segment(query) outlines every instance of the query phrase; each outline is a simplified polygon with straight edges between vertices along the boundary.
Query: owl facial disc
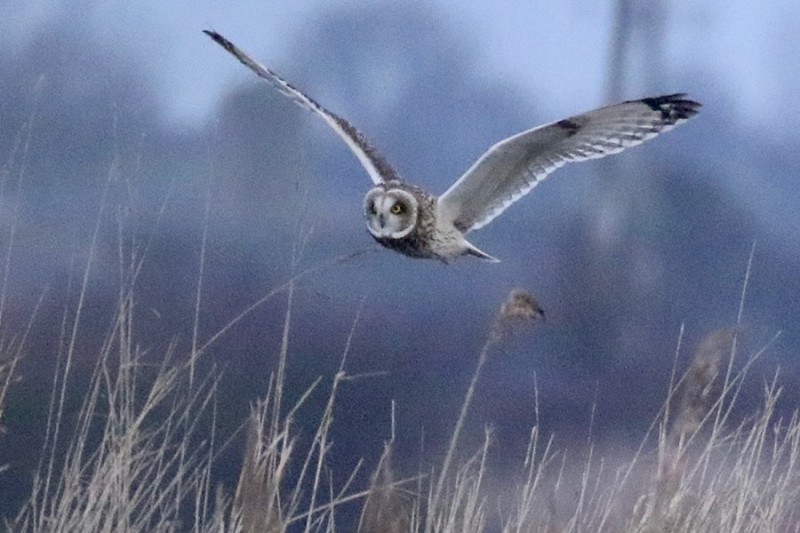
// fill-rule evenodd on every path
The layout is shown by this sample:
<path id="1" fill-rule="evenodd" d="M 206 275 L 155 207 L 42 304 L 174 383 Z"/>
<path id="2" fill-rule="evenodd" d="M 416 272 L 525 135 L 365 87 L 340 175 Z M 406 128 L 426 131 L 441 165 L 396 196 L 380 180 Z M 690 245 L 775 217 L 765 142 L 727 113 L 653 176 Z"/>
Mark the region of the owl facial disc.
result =
<path id="1" fill-rule="evenodd" d="M 414 228 L 417 222 L 418 202 L 414 196 L 405 190 L 397 189 L 386 190 L 380 186 L 368 191 L 364 201 L 364 209 L 367 221 L 367 228 L 375 238 L 385 238 L 400 239 L 408 235 Z"/>

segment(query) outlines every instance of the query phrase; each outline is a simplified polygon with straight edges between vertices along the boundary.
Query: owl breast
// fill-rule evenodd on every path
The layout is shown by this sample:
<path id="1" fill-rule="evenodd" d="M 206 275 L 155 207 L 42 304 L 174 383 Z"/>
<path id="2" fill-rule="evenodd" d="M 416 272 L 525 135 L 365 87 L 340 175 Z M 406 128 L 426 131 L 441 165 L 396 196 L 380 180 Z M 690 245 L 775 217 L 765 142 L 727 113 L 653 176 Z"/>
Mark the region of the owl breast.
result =
<path id="1" fill-rule="evenodd" d="M 398 239 L 373 237 L 378 243 L 387 248 L 401 253 L 408 256 L 418 258 L 433 258 L 437 257 L 432 248 L 428 239 L 421 238 L 417 231 L 406 237 Z"/>

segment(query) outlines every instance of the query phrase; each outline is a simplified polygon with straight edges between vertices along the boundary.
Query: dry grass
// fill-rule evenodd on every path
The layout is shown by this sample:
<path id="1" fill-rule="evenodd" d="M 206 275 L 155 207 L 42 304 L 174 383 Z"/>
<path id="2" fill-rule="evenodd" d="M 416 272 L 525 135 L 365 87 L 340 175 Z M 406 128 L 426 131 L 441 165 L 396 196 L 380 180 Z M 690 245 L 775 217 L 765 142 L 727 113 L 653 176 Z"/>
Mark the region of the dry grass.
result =
<path id="1" fill-rule="evenodd" d="M 796 414 L 787 420 L 776 419 L 774 409 L 781 390 L 776 379 L 765 387 L 763 406 L 748 419 L 731 426 L 730 412 L 748 367 L 725 376 L 726 361 L 733 355 L 735 330 L 716 331 L 701 343 L 686 374 L 671 387 L 665 407 L 653 426 L 657 439 L 653 450 L 644 441 L 638 453 L 613 469 L 593 452 L 587 457 L 574 499 L 562 453 L 532 427 L 529 451 L 520 461 L 524 471 L 510 500 L 499 505 L 485 485 L 492 437 L 487 429 L 483 445 L 464 460 L 458 461 L 459 437 L 484 363 L 508 330 L 499 318 L 491 325 L 441 467 L 403 478 L 393 463 L 394 439 L 387 442 L 366 488 L 355 487 L 356 471 L 342 487 L 334 487 L 327 475 L 333 410 L 340 387 L 356 378 L 346 372 L 347 346 L 309 448 L 300 451 L 294 420 L 298 408 L 320 389 L 320 379 L 288 410 L 283 401 L 291 320 L 293 283 L 283 287 L 289 296 L 278 367 L 265 398 L 255 401 L 246 427 L 247 443 L 238 483 L 233 491 L 211 490 L 211 468 L 221 445 L 207 424 L 214 411 L 215 379 L 188 382 L 200 350 L 181 360 L 172 346 L 163 353 L 163 364 L 155 368 L 143 364 L 144 354 L 134 339 L 132 292 L 122 292 L 117 315 L 99 356 L 76 427 L 68 438 L 64 435 L 63 402 L 75 332 L 66 316 L 59 367 L 63 370 L 54 388 L 45 452 L 30 499 L 8 526 L 15 531 L 336 531 L 336 511 L 343 505 L 361 501 L 360 532 L 446 532 L 481 531 L 498 522 L 504 532 L 543 531 L 794 531 L 797 523 L 800 447 L 800 421 Z M 14 358 L 0 366 L 0 401 L 8 397 Z M 555 513 L 551 502 L 572 499 L 571 508 Z M 81 309 L 69 314 L 78 320 Z"/>
<path id="2" fill-rule="evenodd" d="M 356 316 L 335 376 L 317 379 L 291 406 L 285 400 L 295 282 L 347 257 L 298 272 L 283 284 L 257 298 L 220 329 L 204 337 L 200 328 L 206 237 L 202 241 L 190 353 L 178 353 L 175 343 L 158 353 L 159 365 L 148 364 L 147 339 L 138 339 L 135 316 L 138 276 L 147 257 L 148 242 L 122 231 L 130 215 L 126 209 L 110 207 L 104 193 L 85 262 L 76 282 L 77 301 L 64 305 L 49 414 L 44 424 L 45 442 L 31 493 L 15 517 L 4 517 L 9 531 L 163 531 L 232 532 L 337 531 L 337 514 L 344 505 L 360 505 L 359 532 L 388 532 L 557 531 L 703 532 L 800 531 L 800 417 L 778 418 L 775 409 L 781 390 L 777 378 L 764 386 L 763 404 L 748 419 L 733 423 L 731 413 L 748 370 L 760 352 L 736 364 L 738 328 L 712 332 L 698 347 L 688 370 L 665 391 L 667 400 L 636 453 L 612 465 L 591 447 L 575 477 L 565 450 L 555 450 L 552 439 L 531 428 L 528 452 L 521 458 L 519 479 L 508 480 L 509 491 L 487 488 L 487 459 L 493 452 L 490 430 L 477 450 L 463 450 L 459 440 L 485 363 L 507 336 L 543 314 L 530 294 L 514 291 L 490 324 L 443 459 L 423 472 L 400 473 L 393 460 L 397 445 L 393 434 L 376 465 L 358 465 L 341 486 L 335 486 L 329 464 L 334 407 L 341 389 L 359 379 L 347 371 L 347 358 L 358 321 Z M 217 374 L 198 375 L 198 363 L 240 320 L 279 295 L 287 295 L 282 342 L 265 397 L 254 398 L 249 419 L 241 423 L 247 441 L 236 487 L 212 487 L 212 469 L 219 454 L 236 435 L 215 435 Z M 65 414 L 67 391 L 81 382 L 74 369 L 98 236 L 109 216 L 118 224 L 119 291 L 114 316 L 96 360 L 77 420 L 69 423 Z M 13 230 L 7 243 L 0 296 L 0 428 L 4 404 L 14 393 L 14 376 L 37 314 L 34 308 L 27 326 L 9 335 L 3 314 L 14 243 Z M 302 446 L 295 418 L 300 407 L 316 394 L 328 394 L 308 445 Z M 120 182 L 115 160 L 110 163 L 106 191 Z M 19 201 L 25 165 L 14 167 Z M 28 131 L 23 127 L 19 148 L 23 162 Z M 359 486 L 359 471 L 372 471 L 367 486 Z M 11 165 L 3 171 L 0 188 L 8 189 Z"/>

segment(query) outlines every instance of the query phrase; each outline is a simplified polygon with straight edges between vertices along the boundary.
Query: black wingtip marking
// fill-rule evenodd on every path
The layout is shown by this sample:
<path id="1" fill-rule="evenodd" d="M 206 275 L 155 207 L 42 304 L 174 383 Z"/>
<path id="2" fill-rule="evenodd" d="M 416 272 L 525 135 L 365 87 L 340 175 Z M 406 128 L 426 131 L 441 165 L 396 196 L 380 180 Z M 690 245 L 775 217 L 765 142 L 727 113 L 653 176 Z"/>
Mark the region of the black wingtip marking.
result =
<path id="1" fill-rule="evenodd" d="M 202 32 L 214 40 L 218 42 L 220 42 L 220 40 L 224 40 L 224 39 L 220 34 L 215 31 L 211 30 L 202 30 Z"/>
<path id="2" fill-rule="evenodd" d="M 664 122 L 668 124 L 673 124 L 680 120 L 685 120 L 697 114 L 699 109 L 703 105 L 698 102 L 688 99 L 686 93 L 677 93 L 655 97 L 645 98 L 638 100 L 654 111 L 661 113 L 661 117 Z"/>
<path id="3" fill-rule="evenodd" d="M 220 34 L 215 31 L 211 30 L 203 30 L 203 34 L 204 33 L 229 52 L 234 54 L 235 47 L 233 44 Z"/>

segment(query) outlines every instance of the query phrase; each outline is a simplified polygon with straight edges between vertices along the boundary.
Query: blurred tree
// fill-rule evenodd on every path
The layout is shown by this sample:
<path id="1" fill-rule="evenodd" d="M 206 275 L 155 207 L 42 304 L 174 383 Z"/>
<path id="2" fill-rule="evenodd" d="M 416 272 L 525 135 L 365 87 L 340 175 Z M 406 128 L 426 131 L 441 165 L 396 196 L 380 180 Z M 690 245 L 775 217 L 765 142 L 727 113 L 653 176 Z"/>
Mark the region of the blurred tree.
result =
<path id="1" fill-rule="evenodd" d="M 609 64 L 606 86 L 606 101 L 610 103 L 624 99 L 632 86 L 647 92 L 664 90 L 659 86 L 665 81 L 664 71 L 666 55 L 665 48 L 667 9 L 667 0 L 653 0 L 645 2 L 634 0 L 614 0 L 614 18 L 610 37 Z"/>
<path id="2" fill-rule="evenodd" d="M 675 258 L 664 252 L 675 234 L 682 233 L 666 194 L 688 183 L 683 180 L 670 182 L 667 161 L 674 159 L 663 147 L 674 141 L 672 134 L 651 144 L 600 162 L 596 167 L 599 179 L 594 184 L 596 203 L 573 230 L 577 239 L 584 243 L 574 261 L 569 261 L 569 278 L 581 310 L 574 324 L 588 353 L 607 354 L 594 364 L 609 364 L 615 359 L 623 361 L 631 354 L 646 350 L 674 332 L 660 331 L 653 324 L 665 324 L 670 313 L 668 300 L 693 281 L 670 279 L 670 273 L 675 267 Z M 664 46 L 667 12 L 666 0 L 643 2 L 632 0 L 615 0 L 606 85 L 606 103 L 668 93 Z M 681 287 L 670 287 L 670 282 L 677 282 Z M 695 126 L 692 121 L 683 128 Z"/>

